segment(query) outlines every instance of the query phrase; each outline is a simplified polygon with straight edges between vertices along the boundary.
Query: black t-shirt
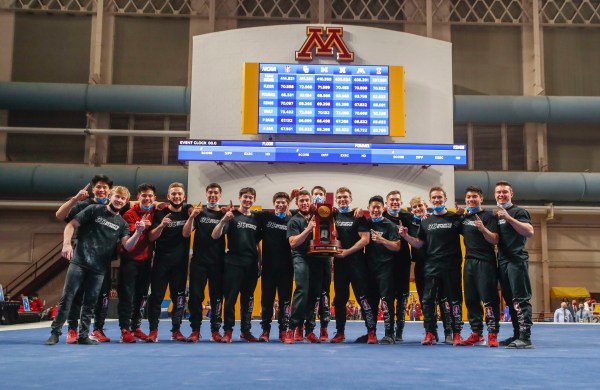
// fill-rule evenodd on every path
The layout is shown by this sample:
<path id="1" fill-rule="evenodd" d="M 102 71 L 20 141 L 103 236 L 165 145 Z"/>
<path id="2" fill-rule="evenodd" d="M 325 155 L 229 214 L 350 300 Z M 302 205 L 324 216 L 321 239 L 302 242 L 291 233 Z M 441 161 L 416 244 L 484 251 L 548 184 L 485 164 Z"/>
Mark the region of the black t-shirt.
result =
<path id="1" fill-rule="evenodd" d="M 480 218 L 484 226 L 493 233 L 498 233 L 498 224 L 496 218 L 491 210 L 480 209 L 480 210 L 472 214 L 468 214 L 463 218 L 462 225 L 462 232 L 466 249 L 465 259 L 467 260 L 471 259 L 496 263 L 495 245 L 491 244 L 485 240 L 483 233 L 481 233 L 475 225 L 476 215 Z"/>
<path id="2" fill-rule="evenodd" d="M 249 265 L 253 263 L 258 263 L 258 252 L 257 245 L 261 238 L 261 232 L 260 225 L 255 213 L 251 211 L 250 215 L 244 215 L 237 210 L 233 210 L 234 218 L 226 223 L 223 230 L 223 234 L 227 234 L 227 241 L 228 251 L 225 257 L 225 262 L 229 264 L 242 265 Z"/>
<path id="3" fill-rule="evenodd" d="M 335 227 L 338 235 L 338 239 L 341 243 L 343 249 L 349 249 L 361 239 L 359 233 L 364 232 L 369 232 L 369 228 L 367 226 L 367 221 L 365 217 L 357 218 L 354 217 L 354 211 L 350 211 L 343 213 L 338 211 L 334 213 L 335 223 Z M 362 256 L 365 250 L 363 249 L 352 254 L 348 258 Z M 341 259 L 336 259 L 337 261 Z"/>
<path id="4" fill-rule="evenodd" d="M 412 213 L 406 211 L 400 208 L 398 215 L 394 216 L 388 213 L 388 210 L 384 211 L 383 216 L 393 222 L 397 226 L 399 226 L 401 220 L 403 225 L 404 226 L 408 226 L 412 222 L 413 218 Z M 410 261 L 411 256 L 408 242 L 401 237 L 401 247 L 399 251 L 395 253 L 395 257 L 401 261 Z"/>
<path id="5" fill-rule="evenodd" d="M 263 266 L 280 267 L 292 267 L 291 250 L 287 236 L 288 224 L 291 217 L 287 215 L 281 219 L 272 212 L 262 211 L 256 214 L 261 227 L 263 237 L 262 242 L 262 258 Z"/>
<path id="6" fill-rule="evenodd" d="M 108 210 L 107 206 L 101 205 L 90 205 L 81 212 L 75 215 L 74 219 L 79 222 L 78 237 L 78 243 L 75 249 L 74 257 L 71 262 L 95 273 L 101 274 L 105 273 L 109 265 L 118 242 L 122 238 L 130 235 L 130 230 L 126 221 L 119 215 L 115 215 Z"/>
<path id="7" fill-rule="evenodd" d="M 225 253 L 225 239 L 223 235 L 215 241 L 211 236 L 212 232 L 221 219 L 223 218 L 224 214 L 220 209 L 216 211 L 204 207 L 200 213 L 194 219 L 194 226 L 195 230 L 194 237 L 192 261 L 199 261 L 206 264 L 217 264 L 223 261 Z"/>
<path id="8" fill-rule="evenodd" d="M 302 213 L 299 212 L 289 219 L 288 226 L 287 234 L 288 242 L 290 237 L 296 236 L 303 232 L 307 228 L 309 219 L 305 218 Z M 308 235 L 303 244 L 291 250 L 292 255 L 306 255 L 310 242 L 313 238 L 313 232 L 311 231 Z"/>
<path id="9" fill-rule="evenodd" d="M 182 207 L 180 211 L 173 212 L 167 207 L 162 210 L 155 211 L 153 222 L 150 229 L 152 230 L 156 228 L 169 213 L 170 215 L 171 223 L 164 227 L 161 234 L 156 241 L 155 254 L 155 259 L 159 261 L 165 261 L 173 263 L 177 263 L 180 261 L 187 261 L 189 256 L 190 242 L 190 238 L 183 237 L 182 230 L 189 216 L 188 209 L 192 206 L 187 204 Z"/>
<path id="10" fill-rule="evenodd" d="M 525 246 L 527 238 L 521 235 L 504 219 L 498 219 L 498 225 L 500 236 L 498 247 L 498 262 L 513 261 L 528 261 L 528 253 Z M 528 211 L 517 206 L 513 205 L 507 209 L 506 209 L 510 216 L 521 222 L 527 223 L 531 224 L 531 219 Z"/>
<path id="11" fill-rule="evenodd" d="M 64 220 L 67 223 L 71 221 L 76 215 L 90 205 L 108 205 L 109 201 L 107 200 L 104 204 L 97 203 L 93 197 L 88 198 L 82 201 L 79 201 L 72 207 L 67 216 Z M 128 202 L 118 211 L 121 216 L 130 208 L 130 203 Z"/>
<path id="12" fill-rule="evenodd" d="M 397 225 L 388 219 L 383 217 L 378 223 L 369 218 L 366 225 L 367 229 L 380 233 L 382 237 L 390 241 L 396 241 L 400 239 Z M 371 239 L 365 250 L 368 262 L 379 263 L 390 261 L 394 259 L 395 252 L 388 249 L 382 244 L 373 242 Z"/>
<path id="13" fill-rule="evenodd" d="M 424 246 L 426 249 L 426 260 L 425 271 L 426 273 L 444 270 L 461 265 L 462 261 L 462 253 L 460 243 L 460 237 L 462 217 L 448 210 L 445 214 L 441 215 L 432 214 L 426 219 L 421 221 L 421 227 L 418 237 L 424 241 Z"/>
<path id="14" fill-rule="evenodd" d="M 404 225 L 407 229 L 408 234 L 412 237 L 418 237 L 421 225 L 421 219 L 417 219 L 414 215 L 411 215 L 411 219 L 410 222 Z M 412 261 L 416 262 L 420 262 L 425 261 L 426 257 L 426 245 L 420 248 L 412 247 L 411 245 L 411 257 Z M 404 246 L 404 240 L 403 243 Z"/>

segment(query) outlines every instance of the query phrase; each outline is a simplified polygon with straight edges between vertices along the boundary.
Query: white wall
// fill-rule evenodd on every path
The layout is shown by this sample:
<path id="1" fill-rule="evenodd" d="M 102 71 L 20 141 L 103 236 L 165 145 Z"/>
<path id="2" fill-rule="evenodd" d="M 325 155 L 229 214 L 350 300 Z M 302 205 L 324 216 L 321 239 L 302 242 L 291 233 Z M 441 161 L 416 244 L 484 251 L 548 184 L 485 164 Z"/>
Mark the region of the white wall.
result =
<path id="1" fill-rule="evenodd" d="M 311 187 L 315 185 L 322 185 L 332 192 L 340 186 L 348 186 L 353 192 L 354 204 L 364 207 L 370 196 L 377 194 L 385 195 L 394 188 L 402 191 L 405 206 L 413 195 L 427 196 L 430 186 L 443 185 L 449 196 L 449 205 L 454 206 L 454 171 L 452 166 L 440 166 L 423 169 L 419 166 L 387 165 L 374 166 L 368 165 L 261 163 L 225 163 L 221 166 L 211 162 L 190 162 L 188 184 L 189 203 L 204 201 L 204 187 L 211 182 L 219 182 L 223 188 L 222 204 L 232 198 L 236 204 L 238 190 L 246 185 L 257 189 L 257 204 L 270 207 L 272 195 L 278 191 L 288 191 L 297 186 Z M 276 136 L 273 140 L 332 141 L 346 141 L 416 143 L 453 143 L 453 108 L 451 54 L 451 45 L 446 42 L 409 34 L 374 28 L 345 25 L 343 38 L 355 55 L 354 64 L 400 65 L 405 67 L 406 137 L 368 137 L 364 138 L 327 136 Z M 268 136 L 249 136 L 241 134 L 241 108 L 242 64 L 246 62 L 294 62 L 294 52 L 299 49 L 306 37 L 306 25 L 286 25 L 232 30 L 196 36 L 193 42 L 191 130 L 191 138 L 204 139 L 248 139 L 267 140 Z M 318 58 L 311 63 L 335 63 L 332 57 Z"/>

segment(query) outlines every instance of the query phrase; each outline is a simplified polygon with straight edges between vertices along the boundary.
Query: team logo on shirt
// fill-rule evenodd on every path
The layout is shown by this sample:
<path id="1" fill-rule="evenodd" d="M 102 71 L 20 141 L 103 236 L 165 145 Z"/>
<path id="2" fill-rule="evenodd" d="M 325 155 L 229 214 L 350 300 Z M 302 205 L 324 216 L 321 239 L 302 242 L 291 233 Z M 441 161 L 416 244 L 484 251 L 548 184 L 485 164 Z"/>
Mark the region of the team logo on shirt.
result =
<path id="1" fill-rule="evenodd" d="M 505 224 L 506 222 L 506 220 L 504 219 L 499 219 L 498 222 L 499 225 Z"/>
<path id="2" fill-rule="evenodd" d="M 180 226 L 184 226 L 186 222 L 187 221 L 172 221 L 166 226 L 170 228 L 175 228 Z"/>
<path id="3" fill-rule="evenodd" d="M 276 222 L 269 221 L 266 226 L 268 228 L 283 230 L 287 231 L 287 225 L 283 225 L 275 223 Z"/>
<path id="4" fill-rule="evenodd" d="M 238 221 L 237 224 L 237 228 L 242 229 L 249 229 L 256 230 L 257 228 L 257 226 L 255 225 L 240 221 Z"/>
<path id="5" fill-rule="evenodd" d="M 215 225 L 219 223 L 219 221 L 220 220 L 207 217 L 202 217 L 199 222 L 205 224 L 213 224 Z"/>
<path id="6" fill-rule="evenodd" d="M 469 220 L 465 219 L 462 223 L 464 224 L 462 225 L 475 226 L 476 226 L 475 221 L 471 220 Z"/>
<path id="7" fill-rule="evenodd" d="M 354 221 L 336 221 L 336 226 L 341 227 L 352 227 L 354 223 Z"/>
<path id="8" fill-rule="evenodd" d="M 448 229 L 452 228 L 452 223 L 432 223 L 434 224 L 427 225 L 427 230 Z"/>
<path id="9" fill-rule="evenodd" d="M 96 223 L 110 228 L 114 230 L 118 230 L 120 226 L 109 221 L 102 217 L 98 216 L 95 220 Z"/>

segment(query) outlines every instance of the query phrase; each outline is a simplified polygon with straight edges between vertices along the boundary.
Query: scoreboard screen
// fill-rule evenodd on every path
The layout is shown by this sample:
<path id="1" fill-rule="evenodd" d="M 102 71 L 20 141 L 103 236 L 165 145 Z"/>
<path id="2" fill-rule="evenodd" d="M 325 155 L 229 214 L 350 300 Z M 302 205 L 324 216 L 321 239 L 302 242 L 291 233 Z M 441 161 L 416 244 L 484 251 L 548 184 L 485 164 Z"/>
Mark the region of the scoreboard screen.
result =
<path id="1" fill-rule="evenodd" d="M 374 143 L 354 143 L 292 142 L 258 141 L 223 140 L 180 140 L 178 150 L 178 159 L 182 161 L 249 162 L 313 163 L 386 164 L 449 165 L 467 165 L 467 154 L 466 145 L 460 144 L 418 144 Z"/>
<path id="2" fill-rule="evenodd" d="M 243 110 L 242 132 L 246 134 L 296 134 L 329 135 L 404 136 L 403 67 L 367 65 L 313 64 L 298 64 L 244 63 Z"/>

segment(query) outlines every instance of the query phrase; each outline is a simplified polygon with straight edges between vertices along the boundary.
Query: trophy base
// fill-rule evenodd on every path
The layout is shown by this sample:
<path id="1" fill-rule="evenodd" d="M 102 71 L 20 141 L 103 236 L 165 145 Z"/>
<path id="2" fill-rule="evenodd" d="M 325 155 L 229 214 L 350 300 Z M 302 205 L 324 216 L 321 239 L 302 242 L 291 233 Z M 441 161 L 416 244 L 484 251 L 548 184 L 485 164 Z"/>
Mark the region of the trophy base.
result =
<path id="1" fill-rule="evenodd" d="M 342 249 L 341 244 L 338 240 L 333 241 L 329 243 L 315 243 L 314 240 L 311 240 L 307 253 L 309 255 L 317 257 L 330 257 L 336 254 Z"/>

